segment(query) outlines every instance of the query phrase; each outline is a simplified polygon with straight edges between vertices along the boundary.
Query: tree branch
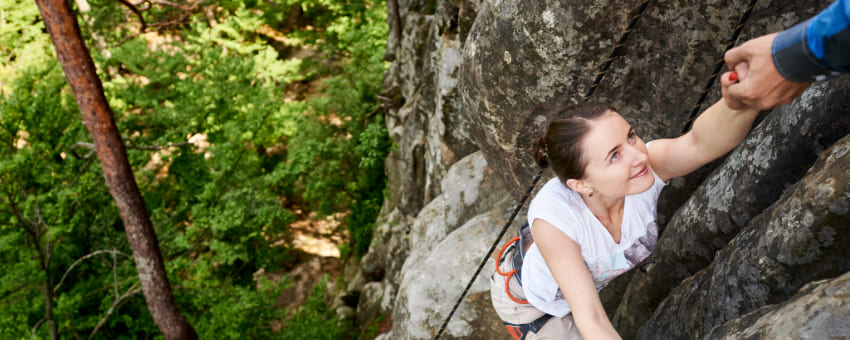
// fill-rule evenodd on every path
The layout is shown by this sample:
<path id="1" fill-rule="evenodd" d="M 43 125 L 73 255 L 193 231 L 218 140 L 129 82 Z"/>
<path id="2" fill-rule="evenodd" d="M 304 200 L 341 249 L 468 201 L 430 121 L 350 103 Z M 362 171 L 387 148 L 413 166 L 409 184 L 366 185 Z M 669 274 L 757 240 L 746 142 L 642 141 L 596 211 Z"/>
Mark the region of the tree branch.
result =
<path id="1" fill-rule="evenodd" d="M 112 304 L 108 310 L 106 315 L 101 319 L 92 332 L 88 338 L 89 340 L 93 338 L 99 330 L 106 322 L 113 313 L 118 308 L 129 300 L 133 296 L 141 292 L 143 290 L 139 286 L 139 282 L 137 282 L 132 286 L 131 286 L 125 294 L 117 298 Z"/>
<path id="2" fill-rule="evenodd" d="M 77 142 L 72 146 L 71 150 L 75 157 L 79 159 L 87 159 L 90 155 L 94 153 L 95 146 L 93 143 L 83 142 Z M 136 145 L 128 142 L 125 138 L 125 148 L 129 149 L 146 150 L 161 150 L 173 147 L 177 147 L 189 145 L 193 144 L 190 142 L 173 143 L 163 144 L 165 145 L 155 144 L 151 146 Z M 79 148 L 84 148 L 93 150 L 85 156 L 81 157 L 76 154 L 75 150 Z"/>
<path id="3" fill-rule="evenodd" d="M 108 295 L 108 291 L 112 289 L 113 285 L 114 284 L 110 283 L 102 287 L 88 291 L 82 298 L 83 300 L 88 298 L 91 296 L 93 296 L 102 291 L 107 291 Z M 119 281 L 119 285 L 128 282 L 132 281 L 137 278 L 135 277 L 131 276 Z"/>
<path id="4" fill-rule="evenodd" d="M 12 209 L 13 214 L 20 220 L 28 224 L 34 228 L 38 229 L 38 224 L 26 217 L 22 215 L 12 197 L 11 192 L 6 192 L 9 205 Z M 26 228 L 29 232 L 34 234 L 38 231 L 33 231 Z"/>
<path id="5" fill-rule="evenodd" d="M 114 292 L 117 300 L 118 299 L 119 299 L 118 281 L 117 274 L 117 253 L 116 255 L 117 250 L 113 248 L 112 256 L 113 272 Z"/>
<path id="6" fill-rule="evenodd" d="M 164 27 L 174 26 L 185 23 L 189 15 L 196 9 L 198 5 L 204 2 L 204 0 L 196 2 L 190 6 L 181 5 L 173 2 L 161 0 L 141 0 L 135 3 L 131 3 L 126 0 L 117 0 L 130 9 L 140 20 L 141 26 L 138 32 L 126 37 L 116 44 L 108 47 L 113 48 L 119 46 L 131 39 L 148 32 L 148 27 L 154 28 L 158 31 Z M 183 10 L 184 12 L 179 19 L 163 23 L 155 23 L 148 25 L 145 21 L 141 12 L 151 8 L 153 4 L 177 8 Z M 138 7 L 138 6 L 146 4 L 146 7 Z"/>
<path id="7" fill-rule="evenodd" d="M 47 319 L 43 318 L 36 323 L 32 330 L 31 336 L 30 339 L 31 340 L 35 339 L 35 337 L 37 330 L 40 326 L 40 325 L 46 321 L 46 320 Z"/>
<path id="8" fill-rule="evenodd" d="M 71 317 L 66 313 L 65 314 L 66 320 L 68 320 L 68 327 L 76 340 L 81 340 L 82 338 L 78 333 L 76 329 L 71 321 Z"/>
<path id="9" fill-rule="evenodd" d="M 44 249 L 39 251 L 39 256 L 40 254 L 42 268 L 45 272 L 49 272 L 49 265 L 51 260 L 53 247 L 53 243 L 50 239 L 50 234 L 46 231 L 50 228 L 45 221 L 38 205 L 37 197 L 33 205 L 33 209 L 36 215 L 37 219 L 34 226 L 37 232 L 38 239 L 40 239 L 42 234 L 40 227 L 44 227 L 44 234 L 47 239 L 44 246 Z M 26 201 L 29 197 L 25 189 L 22 188 L 21 191 Z M 37 243 L 35 247 L 41 247 Z"/>
<path id="10" fill-rule="evenodd" d="M 30 283 L 25 283 L 21 285 L 6 292 L 5 292 L 1 295 L 0 296 L 0 300 L 2 300 L 25 288 L 30 285 L 28 284 Z"/>
<path id="11" fill-rule="evenodd" d="M 119 251 L 115 250 L 99 250 L 88 254 L 76 260 L 66 271 L 63 275 L 58 284 L 53 289 L 54 293 L 58 292 L 59 288 L 73 268 L 83 261 L 95 256 L 106 253 L 112 253 L 113 255 L 120 254 L 132 258 L 131 256 Z"/>
<path id="12" fill-rule="evenodd" d="M 171 143 L 163 145 L 155 144 L 152 146 L 143 146 L 131 144 L 126 144 L 126 148 L 130 149 L 149 150 L 160 150 L 175 147 L 190 145 L 194 144 L 190 142 L 183 142 L 181 143 Z"/>
<path id="13" fill-rule="evenodd" d="M 118 0 L 121 4 L 128 8 L 137 16 L 139 20 L 141 25 L 139 31 L 139 33 L 135 35 L 146 33 L 147 25 L 144 19 L 140 10 L 135 6 L 129 2 L 125 0 Z"/>
<path id="14" fill-rule="evenodd" d="M 70 151 L 73 156 L 77 159 L 89 159 L 94 153 L 94 144 L 85 142 L 78 142 L 70 147 Z M 76 150 L 81 148 L 87 149 L 90 151 L 83 156 L 79 155 Z"/>

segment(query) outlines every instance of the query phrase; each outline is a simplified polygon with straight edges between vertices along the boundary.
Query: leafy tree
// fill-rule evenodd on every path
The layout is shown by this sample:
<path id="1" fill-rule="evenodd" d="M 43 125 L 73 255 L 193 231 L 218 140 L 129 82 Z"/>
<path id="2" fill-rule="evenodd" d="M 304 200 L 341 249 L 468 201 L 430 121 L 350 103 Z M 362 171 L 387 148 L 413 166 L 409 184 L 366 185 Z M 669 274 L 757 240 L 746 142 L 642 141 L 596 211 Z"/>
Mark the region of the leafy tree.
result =
<path id="1" fill-rule="evenodd" d="M 118 301 L 139 291 L 143 291 L 146 303 L 157 326 L 167 339 L 196 339 L 197 335 L 194 329 L 186 320 L 175 303 L 157 238 L 128 160 L 125 147 L 115 124 L 113 112 L 106 100 L 101 81 L 95 72 L 93 61 L 83 40 L 75 15 L 65 0 L 35 0 L 55 47 L 60 63 L 79 106 L 85 124 L 95 142 L 94 149 L 101 162 L 106 184 L 120 212 L 121 218 L 125 225 L 127 238 L 132 249 L 132 256 L 137 267 L 140 289 L 131 289 L 119 297 L 116 284 L 116 297 Z M 42 289 L 46 298 L 46 319 L 51 339 L 57 339 L 57 329 L 51 306 L 53 292 L 48 280 Z M 45 264 L 52 252 L 48 246 L 42 266 L 46 271 L 49 266 Z M 92 334 L 101 327 L 99 323 Z"/>
<path id="2" fill-rule="evenodd" d="M 271 305 L 287 281 L 275 283 L 254 279 L 257 270 L 286 270 L 296 261 L 290 251 L 288 225 L 297 218 L 289 207 L 325 214 L 342 213 L 354 256 L 367 250 L 384 191 L 383 161 L 390 146 L 377 97 L 386 63 L 382 60 L 387 31 L 384 2 L 349 3 L 337 0 L 305 1 L 278 0 L 181 3 L 179 7 L 154 5 L 142 12 L 147 34 L 139 34 L 142 21 L 125 6 L 112 0 L 89 0 L 90 11 L 79 11 L 79 19 L 134 172 L 158 236 L 177 303 L 202 338 L 278 338 L 318 319 L 287 317 L 284 311 Z M 0 251 L 0 299 L 6 308 L 0 314 L 0 338 L 47 337 L 46 302 L 51 303 L 59 337 L 151 338 L 159 335 L 138 288 L 138 280 L 118 212 L 111 200 L 89 138 L 34 5 L 31 1 L 0 0 L 4 21 L 0 28 Z M 336 321 L 322 299 L 313 299 L 300 312 L 322 316 L 323 331 L 337 339 Z M 45 267 L 37 254 L 45 249 L 53 249 Z M 276 333 L 271 325 L 284 319 L 284 328 Z M 45 222 L 36 230 L 31 224 L 41 216 Z M 44 286 L 53 286 L 52 297 L 45 294 Z M 292 57 L 290 51 L 301 49 L 301 58 Z"/>

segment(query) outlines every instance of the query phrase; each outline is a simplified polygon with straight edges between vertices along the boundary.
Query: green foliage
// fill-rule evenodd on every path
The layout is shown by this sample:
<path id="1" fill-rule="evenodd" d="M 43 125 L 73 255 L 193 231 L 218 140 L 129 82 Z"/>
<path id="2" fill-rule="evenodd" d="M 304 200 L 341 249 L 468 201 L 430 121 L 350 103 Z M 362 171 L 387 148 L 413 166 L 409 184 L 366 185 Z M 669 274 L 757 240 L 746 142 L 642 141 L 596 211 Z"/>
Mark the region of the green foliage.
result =
<path id="1" fill-rule="evenodd" d="M 387 321 L 387 317 L 383 314 L 378 314 L 372 322 L 367 326 L 365 328 L 361 334 L 358 338 L 361 339 L 375 339 L 379 334 L 381 325 Z"/>
<path id="2" fill-rule="evenodd" d="M 261 280 L 254 285 L 239 285 L 224 281 L 219 281 L 212 278 L 201 280 L 184 281 L 183 293 L 178 297 L 178 301 L 187 299 L 182 305 L 190 305 L 184 311 L 201 339 L 271 339 L 277 336 L 272 328 L 272 321 L 285 319 L 285 309 L 273 307 L 272 303 L 279 294 L 283 288 L 289 287 L 291 283 L 285 281 L 280 284 L 271 282 L 260 276 Z"/>
<path id="3" fill-rule="evenodd" d="M 281 332 L 277 334 L 277 338 L 282 339 L 308 339 L 323 340 L 354 339 L 358 336 L 353 330 L 351 325 L 344 324 L 352 322 L 338 320 L 338 316 L 328 305 L 329 296 L 327 290 L 328 275 L 325 275 L 313 288 L 312 294 L 308 297 L 305 303 L 300 307 L 285 321 L 285 325 Z"/>
<path id="4" fill-rule="evenodd" d="M 367 251 L 376 219 L 382 203 L 385 178 L 383 171 L 385 157 L 391 145 L 377 101 L 383 72 L 386 66 L 383 61 L 383 46 L 388 31 L 385 25 L 367 25 L 363 22 L 386 22 L 386 6 L 363 7 L 359 6 L 339 7 L 330 6 L 341 13 L 327 24 L 327 30 L 321 33 L 301 32 L 301 36 L 310 37 L 311 41 L 328 41 L 321 46 L 331 55 L 344 55 L 344 61 L 333 65 L 327 72 L 335 75 L 321 79 L 321 94 L 306 101 L 307 111 L 297 118 L 299 128 L 290 135 L 289 161 L 276 168 L 275 181 L 294 184 L 296 191 L 319 212 L 327 214 L 344 209 L 350 211 L 345 220 L 356 256 L 360 256 Z"/>
<path id="5" fill-rule="evenodd" d="M 254 273 L 288 269 L 294 261 L 287 244 L 289 224 L 297 218 L 288 207 L 325 214 L 345 213 L 344 227 L 352 242 L 344 247 L 361 256 L 368 248 L 385 189 L 384 162 L 390 143 L 377 99 L 386 63 L 382 60 L 387 31 L 384 2 L 354 4 L 336 0 L 223 1 L 189 9 L 155 5 L 142 13 L 150 31 L 162 28 L 163 32 L 126 39 L 139 32 L 141 22 L 117 1 L 89 0 L 90 9 L 77 17 L 96 66 L 156 231 L 177 302 L 202 338 L 296 338 L 335 339 L 354 336 L 329 308 L 324 283 L 318 285 L 308 303 L 289 318 L 271 304 L 289 283 L 270 283 Z M 50 301 L 61 338 L 88 337 L 101 322 L 96 338 L 154 338 L 160 336 L 147 310 L 119 214 L 106 187 L 99 162 L 90 147 L 91 141 L 33 1 L 0 0 L 0 175 L 0 304 L 0 339 L 29 338 L 36 324 L 34 338 L 49 338 L 44 321 L 46 299 Z M 290 48 L 307 50 L 302 59 L 289 55 Z M 285 319 L 283 330 L 275 332 L 271 325 Z"/>

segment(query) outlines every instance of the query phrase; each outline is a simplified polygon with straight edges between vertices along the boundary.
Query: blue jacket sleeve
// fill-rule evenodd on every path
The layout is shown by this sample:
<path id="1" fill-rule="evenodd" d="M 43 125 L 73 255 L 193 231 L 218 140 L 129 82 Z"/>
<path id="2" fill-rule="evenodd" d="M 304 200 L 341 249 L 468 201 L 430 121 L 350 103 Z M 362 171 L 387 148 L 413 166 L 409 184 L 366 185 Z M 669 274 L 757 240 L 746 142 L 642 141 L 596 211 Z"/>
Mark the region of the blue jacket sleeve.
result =
<path id="1" fill-rule="evenodd" d="M 797 82 L 811 82 L 825 79 L 831 75 L 850 71 L 850 0 L 837 0 L 826 9 L 814 17 L 787 30 L 778 33 L 772 45 L 772 54 L 776 68 L 782 76 L 789 80 Z"/>

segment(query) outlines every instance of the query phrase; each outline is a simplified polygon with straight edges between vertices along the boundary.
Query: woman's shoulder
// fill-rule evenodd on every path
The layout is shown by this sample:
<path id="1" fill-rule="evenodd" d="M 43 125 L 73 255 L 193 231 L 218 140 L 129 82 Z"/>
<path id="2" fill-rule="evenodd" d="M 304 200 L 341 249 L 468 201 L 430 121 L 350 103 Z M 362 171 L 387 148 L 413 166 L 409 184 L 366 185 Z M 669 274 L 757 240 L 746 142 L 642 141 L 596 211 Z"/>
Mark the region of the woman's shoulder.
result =
<path id="1" fill-rule="evenodd" d="M 563 204 L 573 205 L 581 200 L 580 195 L 568 187 L 556 177 L 554 177 L 545 183 L 537 193 L 531 203 L 540 202 L 553 202 Z"/>
<path id="2" fill-rule="evenodd" d="M 542 218 L 553 224 L 560 224 L 561 220 L 573 217 L 579 212 L 582 207 L 583 202 L 580 195 L 565 185 L 556 177 L 548 181 L 537 193 L 529 205 L 528 217 L 531 224 L 534 218 Z"/>

